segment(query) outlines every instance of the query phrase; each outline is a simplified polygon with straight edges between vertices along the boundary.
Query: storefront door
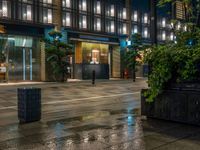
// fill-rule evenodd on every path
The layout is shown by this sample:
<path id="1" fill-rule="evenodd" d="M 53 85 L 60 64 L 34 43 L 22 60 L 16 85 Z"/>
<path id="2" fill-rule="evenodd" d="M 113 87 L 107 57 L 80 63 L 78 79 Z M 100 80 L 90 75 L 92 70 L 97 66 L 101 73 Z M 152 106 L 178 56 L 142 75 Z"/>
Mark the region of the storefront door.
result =
<path id="1" fill-rule="evenodd" d="M 22 66 L 23 70 L 23 80 L 32 80 L 32 49 L 27 48 L 23 48 L 22 51 L 23 51 L 22 55 L 24 56 L 22 56 L 23 64 L 22 62 L 23 68 Z"/>
<path id="2" fill-rule="evenodd" d="M 14 81 L 18 82 L 23 81 L 40 81 L 41 72 L 40 71 L 40 64 L 41 58 L 40 54 L 39 43 L 37 39 L 33 40 L 33 38 L 29 37 L 25 37 L 15 36 L 17 37 L 8 38 L 8 45 L 6 49 L 7 51 L 8 74 L 8 81 L 10 82 Z"/>
<path id="3" fill-rule="evenodd" d="M 31 81 L 32 79 L 32 49 L 30 48 L 26 48 L 18 47 L 15 51 L 15 53 L 11 53 L 12 51 L 10 52 L 9 59 L 9 80 L 18 81 Z"/>

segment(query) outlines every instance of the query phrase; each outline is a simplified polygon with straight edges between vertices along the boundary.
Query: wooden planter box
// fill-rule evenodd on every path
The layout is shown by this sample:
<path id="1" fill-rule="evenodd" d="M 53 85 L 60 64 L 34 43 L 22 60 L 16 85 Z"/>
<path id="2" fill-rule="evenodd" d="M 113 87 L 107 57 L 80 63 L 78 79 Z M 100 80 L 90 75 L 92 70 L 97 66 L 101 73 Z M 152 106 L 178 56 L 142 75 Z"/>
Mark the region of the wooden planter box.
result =
<path id="1" fill-rule="evenodd" d="M 178 87 L 180 88 L 169 89 L 171 90 L 166 90 L 153 101 L 155 102 L 146 102 L 146 99 L 143 94 L 146 90 L 147 89 L 143 89 L 141 92 L 141 114 L 152 118 L 168 120 L 173 121 L 190 124 L 199 125 L 200 125 L 200 91 L 198 88 L 194 88 L 184 87 L 182 88 Z"/>

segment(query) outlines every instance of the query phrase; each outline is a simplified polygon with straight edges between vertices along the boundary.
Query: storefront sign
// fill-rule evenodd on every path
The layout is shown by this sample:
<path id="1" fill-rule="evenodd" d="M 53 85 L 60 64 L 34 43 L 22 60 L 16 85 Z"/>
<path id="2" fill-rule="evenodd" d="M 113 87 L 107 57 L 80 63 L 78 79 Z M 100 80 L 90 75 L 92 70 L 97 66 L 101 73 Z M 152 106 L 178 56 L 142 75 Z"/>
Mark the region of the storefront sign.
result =
<path id="1" fill-rule="evenodd" d="M 108 38 L 100 37 L 92 36 L 84 35 L 80 35 L 80 38 L 83 39 L 93 40 L 102 41 L 109 41 L 109 39 Z"/>
<path id="2" fill-rule="evenodd" d="M 0 67 L 0 73 L 5 73 L 6 71 L 6 67 Z"/>

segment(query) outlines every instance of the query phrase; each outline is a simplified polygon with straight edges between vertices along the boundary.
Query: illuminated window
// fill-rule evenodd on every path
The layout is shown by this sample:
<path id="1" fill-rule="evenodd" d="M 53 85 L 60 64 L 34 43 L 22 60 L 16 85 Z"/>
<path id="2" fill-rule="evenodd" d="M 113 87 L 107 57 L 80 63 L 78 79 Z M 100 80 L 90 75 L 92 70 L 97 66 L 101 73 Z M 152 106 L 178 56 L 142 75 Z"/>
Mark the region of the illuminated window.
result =
<path id="1" fill-rule="evenodd" d="M 18 3 L 18 18 L 22 20 L 28 21 L 32 21 L 33 19 L 33 1 L 28 0 L 24 0 Z"/>
<path id="2" fill-rule="evenodd" d="M 106 11 L 106 15 L 109 16 L 114 17 L 115 15 L 115 6 L 113 5 L 109 5 L 108 7 L 107 5 Z"/>
<path id="3" fill-rule="evenodd" d="M 162 18 L 161 22 L 161 26 L 164 27 L 166 27 L 166 19 L 164 18 Z"/>
<path id="4" fill-rule="evenodd" d="M 121 19 L 127 19 L 127 12 L 126 8 L 121 9 L 123 8 L 121 8 L 118 12 L 118 17 Z"/>
<path id="5" fill-rule="evenodd" d="M 3 1 L 2 4 L 2 6 L 3 16 L 6 17 L 8 16 L 8 6 L 7 1 Z"/>
<path id="6" fill-rule="evenodd" d="M 22 12 L 21 16 L 22 14 L 22 19 L 25 20 L 31 21 L 32 19 L 32 6 L 27 4 L 23 4 L 22 7 Z"/>
<path id="7" fill-rule="evenodd" d="M 85 15 L 81 15 L 79 18 L 79 27 L 83 29 L 86 29 L 87 27 L 87 17 Z"/>
<path id="8" fill-rule="evenodd" d="M 162 31 L 162 37 L 161 38 L 163 41 L 166 40 L 166 32 L 164 31 Z"/>
<path id="9" fill-rule="evenodd" d="M 101 14 L 101 5 L 100 1 L 96 1 L 94 8 L 94 12 L 97 14 Z"/>
<path id="10" fill-rule="evenodd" d="M 114 33 L 115 28 L 114 23 L 114 21 L 111 21 L 110 28 L 110 32 Z"/>
<path id="11" fill-rule="evenodd" d="M 181 26 L 181 23 L 179 21 L 177 25 L 176 24 L 176 29 L 179 30 L 180 30 Z"/>
<path id="12" fill-rule="evenodd" d="M 148 14 L 146 12 L 143 17 L 143 23 L 147 24 L 148 22 Z"/>
<path id="13" fill-rule="evenodd" d="M 133 33 L 138 33 L 138 27 L 139 26 L 135 25 L 133 27 Z"/>
<path id="14" fill-rule="evenodd" d="M 119 23 L 118 26 L 118 33 L 121 34 L 127 34 L 127 24 L 125 23 Z"/>
<path id="15" fill-rule="evenodd" d="M 183 29 L 185 30 L 183 31 L 187 31 L 187 26 L 185 25 Z"/>
<path id="16" fill-rule="evenodd" d="M 52 0 L 43 0 L 43 4 L 44 3 L 52 4 Z"/>
<path id="17" fill-rule="evenodd" d="M 136 11 L 134 11 L 132 15 L 132 21 L 133 21 L 137 22 L 138 20 L 138 12 Z"/>
<path id="18" fill-rule="evenodd" d="M 126 23 L 123 23 L 123 27 L 122 32 L 123 34 L 127 34 L 127 27 Z"/>
<path id="19" fill-rule="evenodd" d="M 43 23 L 50 23 L 48 24 L 52 23 L 52 9 L 44 8 L 43 11 Z"/>
<path id="20" fill-rule="evenodd" d="M 173 41 L 174 39 L 174 33 L 171 33 L 170 36 L 170 40 Z"/>
<path id="21" fill-rule="evenodd" d="M 126 8 L 123 8 L 123 19 L 127 19 L 127 13 Z"/>
<path id="22" fill-rule="evenodd" d="M 93 21 L 95 21 L 94 25 L 94 29 L 97 31 L 101 31 L 101 19 L 99 18 L 95 18 L 95 20 Z"/>
<path id="23" fill-rule="evenodd" d="M 86 0 L 79 0 L 79 10 L 86 11 L 87 11 L 87 4 Z"/>
<path id="24" fill-rule="evenodd" d="M 145 27 L 143 29 L 142 35 L 144 38 L 148 38 L 149 36 L 148 29 L 149 28 Z"/>
<path id="25" fill-rule="evenodd" d="M 71 0 L 63 0 L 62 3 L 63 7 L 65 7 L 70 8 L 71 6 Z"/>
<path id="26" fill-rule="evenodd" d="M 115 25 L 114 21 L 110 20 L 108 21 L 107 22 L 106 31 L 110 33 L 114 33 L 115 31 Z"/>
<path id="27" fill-rule="evenodd" d="M 110 10 L 110 16 L 114 17 L 115 16 L 115 12 L 114 5 L 111 5 Z"/>
<path id="28" fill-rule="evenodd" d="M 10 2 L 9 2 L 5 0 L 1 1 L 3 2 L 0 2 L 0 17 L 9 17 L 10 16 L 9 14 L 10 10 L 9 12 L 10 5 Z"/>
<path id="29" fill-rule="evenodd" d="M 69 12 L 65 12 L 63 15 L 63 26 L 69 26 L 67 27 L 71 26 L 71 16 Z"/>

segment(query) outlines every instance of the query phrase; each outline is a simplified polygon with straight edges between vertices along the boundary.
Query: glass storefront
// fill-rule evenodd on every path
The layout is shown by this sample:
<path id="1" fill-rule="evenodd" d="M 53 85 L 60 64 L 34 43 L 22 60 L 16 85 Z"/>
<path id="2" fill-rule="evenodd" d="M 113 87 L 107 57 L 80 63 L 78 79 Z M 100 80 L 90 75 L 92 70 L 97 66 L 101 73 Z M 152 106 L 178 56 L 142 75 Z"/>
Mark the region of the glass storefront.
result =
<path id="1" fill-rule="evenodd" d="M 11 36 L 7 35 L 5 36 L 1 35 L 0 38 L 0 56 L 5 56 L 5 59 L 2 61 L 0 61 L 0 64 L 3 68 L 5 65 L 6 69 L 6 80 L 9 81 L 40 81 L 41 76 L 40 73 L 40 55 L 40 49 L 39 40 L 38 38 L 22 36 Z"/>
<path id="2" fill-rule="evenodd" d="M 109 55 L 109 44 L 94 43 L 84 42 L 77 41 L 76 45 L 75 56 L 74 78 L 81 79 L 92 79 L 92 72 L 95 71 L 96 73 L 96 79 L 109 79 Z"/>
<path id="3" fill-rule="evenodd" d="M 83 59 L 83 63 L 86 64 L 108 64 L 108 51 L 109 53 L 108 49 L 109 45 L 105 44 L 98 44 L 82 42 L 82 47 Z"/>

